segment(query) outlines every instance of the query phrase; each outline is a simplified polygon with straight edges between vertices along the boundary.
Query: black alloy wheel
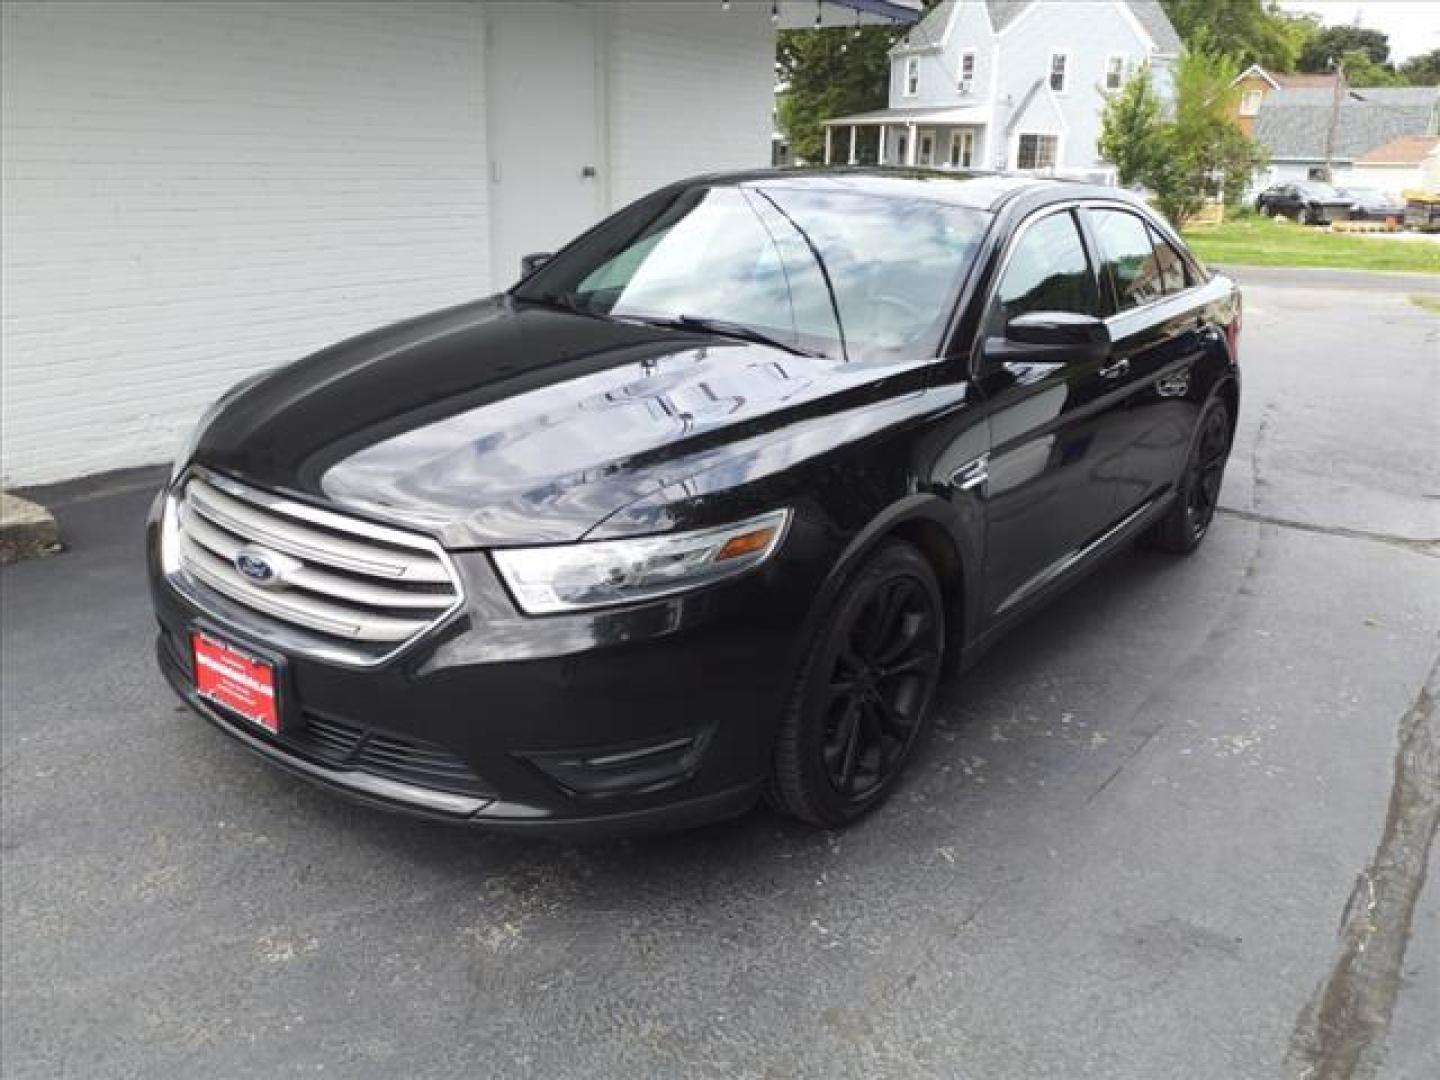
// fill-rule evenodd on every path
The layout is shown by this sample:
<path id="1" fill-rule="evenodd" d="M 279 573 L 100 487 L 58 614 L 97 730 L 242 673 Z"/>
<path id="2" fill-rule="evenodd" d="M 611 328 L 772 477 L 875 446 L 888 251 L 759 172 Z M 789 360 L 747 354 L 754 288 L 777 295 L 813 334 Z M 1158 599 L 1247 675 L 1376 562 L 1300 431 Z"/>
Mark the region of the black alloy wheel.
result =
<path id="1" fill-rule="evenodd" d="M 1203 538 L 1214 516 L 1230 446 L 1229 426 L 1226 411 L 1222 405 L 1206 412 L 1197 444 L 1192 452 L 1186 484 L 1187 525 L 1196 544 Z"/>
<path id="2" fill-rule="evenodd" d="M 1202 414 L 1171 510 L 1141 537 L 1141 542 L 1148 547 L 1179 554 L 1188 554 L 1198 548 L 1208 531 L 1214 516 L 1231 445 L 1231 431 L 1228 409 L 1222 400 L 1211 401 Z"/>
<path id="3" fill-rule="evenodd" d="M 913 547 L 899 541 L 887 541 L 852 579 L 819 627 L 777 738 L 770 799 L 779 809 L 814 824 L 833 826 L 852 821 L 878 804 L 892 787 L 925 730 L 942 666 L 945 636 L 942 596 L 930 563 Z"/>

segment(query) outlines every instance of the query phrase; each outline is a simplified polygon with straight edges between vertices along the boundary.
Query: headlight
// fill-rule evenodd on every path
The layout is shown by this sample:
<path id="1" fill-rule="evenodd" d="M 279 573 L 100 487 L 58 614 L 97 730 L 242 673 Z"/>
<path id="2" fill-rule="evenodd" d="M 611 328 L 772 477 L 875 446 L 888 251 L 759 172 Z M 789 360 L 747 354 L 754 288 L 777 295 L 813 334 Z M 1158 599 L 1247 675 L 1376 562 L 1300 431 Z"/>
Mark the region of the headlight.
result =
<path id="1" fill-rule="evenodd" d="M 561 546 L 496 550 L 491 555 L 522 611 L 535 615 L 635 603 L 693 589 L 741 574 L 763 563 L 779 547 L 791 514 L 789 510 L 777 510 L 727 527 L 632 539 L 590 542 Z"/>

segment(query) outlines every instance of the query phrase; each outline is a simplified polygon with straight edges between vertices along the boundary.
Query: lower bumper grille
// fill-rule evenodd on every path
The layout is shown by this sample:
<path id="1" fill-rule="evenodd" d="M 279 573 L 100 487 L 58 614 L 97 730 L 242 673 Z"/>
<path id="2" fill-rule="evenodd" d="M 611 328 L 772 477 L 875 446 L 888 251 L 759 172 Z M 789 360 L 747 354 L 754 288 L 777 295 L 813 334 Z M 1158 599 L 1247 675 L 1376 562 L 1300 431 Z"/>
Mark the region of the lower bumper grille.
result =
<path id="1" fill-rule="evenodd" d="M 293 744 L 296 748 L 339 768 L 354 769 L 416 785 L 467 794 L 492 794 L 485 783 L 458 757 L 440 745 L 372 730 L 364 730 L 328 717 L 321 717 L 307 711 L 302 715 L 302 724 L 285 732 L 279 741 Z"/>

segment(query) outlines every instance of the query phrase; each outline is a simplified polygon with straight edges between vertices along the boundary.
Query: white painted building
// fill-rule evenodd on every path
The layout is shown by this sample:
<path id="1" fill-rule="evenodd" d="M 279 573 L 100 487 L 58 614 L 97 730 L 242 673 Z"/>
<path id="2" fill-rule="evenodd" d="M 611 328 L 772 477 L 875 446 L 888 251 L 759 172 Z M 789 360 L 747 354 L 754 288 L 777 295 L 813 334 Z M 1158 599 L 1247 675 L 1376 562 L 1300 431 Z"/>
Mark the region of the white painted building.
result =
<path id="1" fill-rule="evenodd" d="M 1104 105 L 1140 65 L 1149 65 L 1160 97 L 1169 98 L 1172 62 L 1181 47 L 1179 38 L 1158 0 L 941 0 L 892 50 L 888 109 L 827 120 L 831 160 L 856 160 L 863 143 L 875 139 L 880 163 L 943 168 L 978 168 L 1061 174 L 1107 180 L 1115 170 L 1100 157 L 1097 145 Z"/>
<path id="2" fill-rule="evenodd" d="M 522 253 L 553 248 L 607 212 L 666 182 L 708 170 L 765 166 L 770 158 L 775 23 L 769 1 L 478 2 L 44 2 L 5 0 L 0 30 L 0 70 L 3 74 L 0 341 L 0 484 L 18 486 L 165 460 L 204 406 L 235 380 L 368 328 L 505 287 L 516 277 Z M 911 18 L 919 0 L 825 0 L 826 24 Z M 810 0 L 783 0 L 778 25 L 810 26 L 818 6 Z"/>

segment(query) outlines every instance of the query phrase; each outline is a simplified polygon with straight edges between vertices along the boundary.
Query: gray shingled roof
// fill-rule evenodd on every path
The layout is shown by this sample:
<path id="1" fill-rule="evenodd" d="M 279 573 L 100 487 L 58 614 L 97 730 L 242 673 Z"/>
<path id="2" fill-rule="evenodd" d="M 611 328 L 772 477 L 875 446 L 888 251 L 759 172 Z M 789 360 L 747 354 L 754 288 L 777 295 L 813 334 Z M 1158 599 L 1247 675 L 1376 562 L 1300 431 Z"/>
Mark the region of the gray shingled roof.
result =
<path id="1" fill-rule="evenodd" d="M 1436 135 L 1437 118 L 1440 114 L 1440 88 L 1351 88 L 1341 102 L 1336 125 L 1333 155 L 1338 160 L 1352 160 L 1381 145 L 1405 136 Z M 1265 96 L 1255 122 L 1254 134 L 1275 160 L 1323 160 L 1333 105 L 1332 90 L 1303 88 L 1276 90 Z"/>
<path id="2" fill-rule="evenodd" d="M 1155 41 L 1161 53 L 1176 53 L 1181 47 L 1181 40 L 1158 0 L 1125 0 L 1137 20 Z M 958 0 L 942 0 L 926 17 L 916 24 L 897 46 L 897 49 L 920 49 L 938 46 L 948 24 L 951 12 Z M 985 0 L 992 25 L 998 32 L 1010 24 L 1031 4 L 1043 0 Z"/>

